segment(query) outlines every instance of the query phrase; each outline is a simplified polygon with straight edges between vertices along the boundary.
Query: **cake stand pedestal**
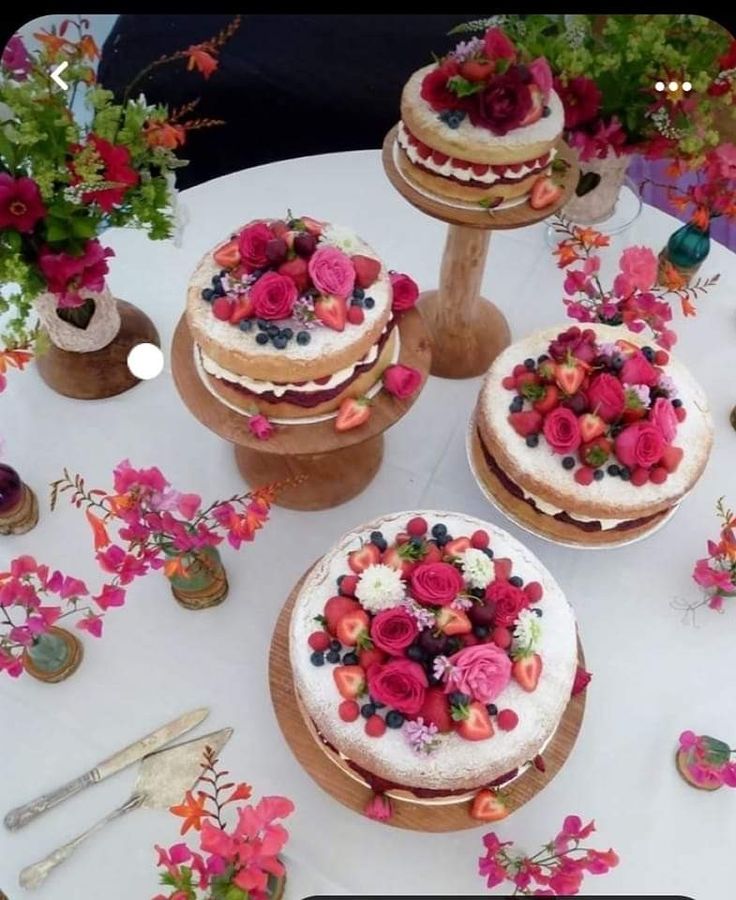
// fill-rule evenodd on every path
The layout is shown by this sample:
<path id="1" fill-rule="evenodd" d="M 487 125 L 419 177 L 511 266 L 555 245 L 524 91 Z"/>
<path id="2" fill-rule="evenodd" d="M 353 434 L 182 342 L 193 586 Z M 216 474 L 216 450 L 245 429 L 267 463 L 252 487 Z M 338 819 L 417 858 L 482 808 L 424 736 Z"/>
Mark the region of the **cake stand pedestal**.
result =
<path id="1" fill-rule="evenodd" d="M 272 638 L 269 657 L 269 679 L 271 696 L 276 716 L 285 739 L 300 764 L 322 789 L 344 805 L 361 814 L 373 793 L 318 737 L 312 724 L 306 720 L 295 692 L 289 650 L 289 626 L 293 605 L 310 570 L 303 575 L 290 594 L 279 616 Z M 571 753 L 581 727 L 585 709 L 586 695 L 584 691 L 571 699 L 553 737 L 543 753 L 546 769 L 544 773 L 531 766 L 520 776 L 501 789 L 510 812 L 521 807 L 539 793 L 561 768 Z M 387 824 L 410 830 L 430 832 L 448 832 L 490 825 L 470 817 L 470 801 L 466 799 L 450 802 L 419 803 L 392 798 L 393 815 Z M 585 665 L 582 647 L 578 641 L 579 665 Z"/>
<path id="2" fill-rule="evenodd" d="M 492 231 L 519 228 L 542 221 L 559 210 L 570 198 L 578 182 L 579 170 L 571 149 L 561 140 L 557 146 L 557 158 L 565 161 L 569 166 L 559 178 L 564 190 L 557 203 L 536 211 L 525 200 L 513 206 L 492 210 L 455 206 L 415 187 L 404 177 L 396 162 L 398 126 L 394 126 L 384 138 L 382 154 L 383 165 L 390 182 L 407 201 L 425 214 L 449 224 L 448 233 L 441 263 L 438 289 L 424 292 L 420 297 L 419 306 L 432 340 L 432 375 L 450 378 L 469 378 L 485 373 L 494 359 L 511 341 L 510 329 L 502 311 L 479 294 Z"/>
<path id="3" fill-rule="evenodd" d="M 216 398 L 203 382 L 195 363 L 193 340 L 183 316 L 174 333 L 171 357 L 172 372 L 179 393 L 192 414 L 205 426 L 234 445 L 237 465 L 245 480 L 252 486 L 291 480 L 278 494 L 276 504 L 290 509 L 313 510 L 331 508 L 347 501 L 364 490 L 378 472 L 382 460 L 384 443 L 383 432 L 397 422 L 412 406 L 428 376 L 431 356 L 430 343 L 422 318 L 414 309 L 401 314 L 398 324 L 400 343 L 399 363 L 418 369 L 422 376 L 422 383 L 415 395 L 407 400 L 399 400 L 382 389 L 373 400 L 370 418 L 364 425 L 345 432 L 336 432 L 333 418 L 311 424 L 277 425 L 269 440 L 258 440 L 249 430 L 247 416 L 232 409 Z"/>

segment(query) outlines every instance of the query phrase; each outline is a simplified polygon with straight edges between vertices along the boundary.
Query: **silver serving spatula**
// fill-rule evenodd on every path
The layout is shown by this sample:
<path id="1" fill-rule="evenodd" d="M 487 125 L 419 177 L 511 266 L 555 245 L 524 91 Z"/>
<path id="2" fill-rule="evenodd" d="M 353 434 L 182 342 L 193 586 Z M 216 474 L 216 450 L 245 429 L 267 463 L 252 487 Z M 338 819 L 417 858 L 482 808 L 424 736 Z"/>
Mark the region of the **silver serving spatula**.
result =
<path id="1" fill-rule="evenodd" d="M 42 860 L 22 870 L 19 877 L 20 886 L 26 889 L 39 887 L 54 868 L 69 858 L 84 841 L 103 827 L 126 813 L 139 808 L 166 809 L 181 802 L 187 790 L 191 790 L 201 774 L 201 765 L 205 748 L 210 747 L 217 755 L 233 734 L 232 727 L 221 730 L 148 755 L 142 759 L 136 784 L 128 801 L 69 842 L 56 849 Z"/>

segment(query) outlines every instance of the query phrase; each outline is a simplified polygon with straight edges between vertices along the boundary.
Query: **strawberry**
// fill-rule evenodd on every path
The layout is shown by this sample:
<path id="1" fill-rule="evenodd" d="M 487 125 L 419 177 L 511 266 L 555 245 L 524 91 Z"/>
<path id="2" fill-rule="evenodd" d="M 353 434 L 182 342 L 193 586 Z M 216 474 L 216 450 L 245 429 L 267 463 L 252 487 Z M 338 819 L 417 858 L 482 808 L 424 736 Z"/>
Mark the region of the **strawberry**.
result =
<path id="1" fill-rule="evenodd" d="M 481 82 L 486 80 L 495 70 L 495 62 L 483 59 L 476 60 L 470 59 L 460 65 L 460 75 L 468 81 L 473 82 Z"/>
<path id="2" fill-rule="evenodd" d="M 628 357 L 637 353 L 640 351 L 640 347 L 636 344 L 630 341 L 623 339 L 618 339 L 615 343 L 616 348 L 621 352 L 621 354 Z"/>
<path id="3" fill-rule="evenodd" d="M 579 455 L 582 462 L 594 468 L 598 468 L 606 463 L 610 456 L 612 447 L 611 441 L 604 437 L 600 436 L 593 440 L 586 443 L 582 444 L 579 450 Z"/>
<path id="4" fill-rule="evenodd" d="M 479 549 L 484 549 L 488 547 L 490 543 L 490 538 L 487 531 L 483 530 L 477 530 L 470 536 L 470 543 L 472 548 Z"/>
<path id="5" fill-rule="evenodd" d="M 330 645 L 331 639 L 330 635 L 323 631 L 316 631 L 308 636 L 308 643 L 311 649 L 315 651 L 322 652 L 326 651 Z"/>
<path id="6" fill-rule="evenodd" d="M 473 741 L 485 740 L 494 736 L 494 729 L 487 709 L 483 704 L 477 701 L 473 701 L 466 707 L 453 707 L 453 717 L 456 723 L 456 729 L 459 736 L 466 740 Z"/>
<path id="7" fill-rule="evenodd" d="M 402 556 L 398 547 L 390 547 L 382 554 L 381 563 L 399 571 L 404 579 L 408 578 L 415 565 L 414 561 Z"/>
<path id="8" fill-rule="evenodd" d="M 529 202 L 532 208 L 538 210 L 543 209 L 557 202 L 563 196 L 563 191 L 561 187 L 555 184 L 550 176 L 542 175 L 534 182 L 530 195 Z"/>
<path id="9" fill-rule="evenodd" d="M 675 413 L 678 423 L 684 422 L 687 416 L 687 412 L 684 406 L 680 406 L 675 408 Z"/>
<path id="10" fill-rule="evenodd" d="M 470 812 L 471 817 L 477 820 L 485 822 L 493 822 L 502 820 L 510 813 L 501 797 L 495 792 L 489 789 L 482 789 L 474 797 Z"/>
<path id="11" fill-rule="evenodd" d="M 353 722 L 360 716 L 360 708 L 357 702 L 353 700 L 343 700 L 338 707 L 338 713 L 341 719 L 346 722 Z"/>
<path id="12" fill-rule="evenodd" d="M 285 238 L 290 229 L 286 222 L 282 220 L 274 220 L 268 226 L 274 237 L 278 237 Z"/>
<path id="13" fill-rule="evenodd" d="M 537 410 L 530 410 L 520 412 L 510 413 L 507 418 L 509 423 L 520 436 L 526 437 L 532 434 L 537 434 L 541 430 L 542 424 L 542 416 Z"/>
<path id="14" fill-rule="evenodd" d="M 333 669 L 333 677 L 336 685 L 339 692 L 345 699 L 352 700 L 364 693 L 366 686 L 365 673 L 361 666 L 350 665 L 352 666 L 338 666 Z"/>
<path id="15" fill-rule="evenodd" d="M 220 268 L 231 269 L 240 264 L 239 238 L 235 238 L 221 246 L 216 250 L 213 256 L 215 262 Z"/>
<path id="16" fill-rule="evenodd" d="M 409 535 L 413 537 L 422 537 L 427 533 L 428 527 L 428 522 L 422 517 L 418 516 L 413 518 L 408 522 L 406 530 Z"/>
<path id="17" fill-rule="evenodd" d="M 511 576 L 513 564 L 511 559 L 507 558 L 496 558 L 493 560 L 494 568 L 495 578 L 501 580 L 508 580 Z"/>
<path id="18" fill-rule="evenodd" d="M 512 665 L 512 675 L 524 691 L 533 692 L 537 686 L 543 669 L 542 659 L 537 653 L 518 657 Z"/>
<path id="19" fill-rule="evenodd" d="M 234 305 L 232 300 L 225 296 L 221 296 L 216 298 L 212 304 L 212 310 L 215 317 L 216 318 L 221 321 L 228 321 L 233 313 Z"/>
<path id="20" fill-rule="evenodd" d="M 372 647 L 360 649 L 358 654 L 360 666 L 366 671 L 368 671 L 372 665 L 381 664 L 386 660 L 386 654 L 378 648 Z"/>
<path id="21" fill-rule="evenodd" d="M 658 466 L 651 470 L 650 475 L 650 481 L 655 484 L 663 484 L 667 479 L 669 474 L 666 468 Z"/>
<path id="22" fill-rule="evenodd" d="M 558 363 L 555 370 L 555 377 L 557 384 L 565 394 L 570 396 L 575 394 L 581 387 L 585 378 L 585 369 L 581 361 L 574 358 L 569 358 L 564 362 Z"/>
<path id="23" fill-rule="evenodd" d="M 453 724 L 448 696 L 441 687 L 431 687 L 426 691 L 424 703 L 418 715 L 424 719 L 425 724 L 432 724 L 436 725 L 440 733 L 446 733 L 452 730 Z"/>
<path id="24" fill-rule="evenodd" d="M 587 443 L 593 441 L 606 432 L 606 424 L 602 418 L 596 414 L 592 413 L 586 413 L 577 420 L 583 443 Z"/>
<path id="25" fill-rule="evenodd" d="M 666 366 L 669 362 L 669 354 L 664 350 L 660 349 L 655 352 L 654 361 L 655 365 L 660 366 Z"/>
<path id="26" fill-rule="evenodd" d="M 231 324 L 237 324 L 244 319 L 251 318 L 254 314 L 254 305 L 249 296 L 245 295 L 238 298 L 231 313 L 229 320 Z"/>
<path id="27" fill-rule="evenodd" d="M 631 483 L 636 486 L 642 486 L 648 482 L 650 474 L 649 470 L 642 467 L 638 467 L 631 473 L 630 480 Z"/>
<path id="28" fill-rule="evenodd" d="M 510 709 L 503 709 L 498 712 L 496 721 L 499 728 L 504 731 L 512 731 L 518 724 L 519 719 L 517 713 Z"/>
<path id="29" fill-rule="evenodd" d="M 667 471 L 671 473 L 676 471 L 683 457 L 684 452 L 681 448 L 670 445 L 665 447 L 665 449 L 661 461 L 661 463 Z"/>
<path id="30" fill-rule="evenodd" d="M 448 636 L 466 634 L 472 632 L 472 625 L 469 618 L 464 611 L 453 608 L 449 606 L 440 607 L 436 620 L 437 628 L 444 634 Z"/>
<path id="31" fill-rule="evenodd" d="M 350 324 L 359 325 L 364 322 L 365 316 L 363 309 L 358 306 L 350 306 L 347 310 L 346 318 Z"/>
<path id="32" fill-rule="evenodd" d="M 411 536 L 405 531 L 401 531 L 396 534 L 395 538 L 395 542 L 397 546 L 402 546 L 409 542 Z"/>
<path id="33" fill-rule="evenodd" d="M 532 389 L 541 387 L 541 378 L 534 372 L 530 372 L 525 368 L 523 372 L 516 376 L 515 381 L 517 391 L 528 398 L 533 400 L 535 393 Z"/>
<path id="34" fill-rule="evenodd" d="M 530 604 L 533 604 L 541 600 L 543 595 L 543 589 L 541 584 L 536 581 L 531 581 L 526 584 L 523 589 L 526 596 Z"/>
<path id="35" fill-rule="evenodd" d="M 308 271 L 308 263 L 306 259 L 300 257 L 296 257 L 281 264 L 278 268 L 279 274 L 285 275 L 291 278 L 295 283 L 299 292 L 302 293 L 309 287 L 310 281 L 310 277 Z"/>
<path id="36" fill-rule="evenodd" d="M 485 176 L 488 172 L 490 167 L 486 164 L 478 163 L 473 163 L 471 166 L 472 172 L 481 177 Z"/>
<path id="37" fill-rule="evenodd" d="M 555 362 L 551 359 L 547 359 L 538 365 L 537 373 L 543 382 L 550 383 L 555 381 Z"/>
<path id="38" fill-rule="evenodd" d="M 594 480 L 594 469 L 587 466 L 582 466 L 575 471 L 574 478 L 577 483 L 583 486 L 589 486 Z"/>
<path id="39" fill-rule="evenodd" d="M 432 150 L 432 160 L 440 166 L 445 164 L 448 160 L 450 158 L 449 155 L 442 152 L 436 149 Z"/>
<path id="40" fill-rule="evenodd" d="M 539 413 L 544 415 L 554 409 L 558 402 L 559 398 L 559 390 L 555 384 L 551 384 L 543 388 L 543 392 L 540 397 L 533 402 L 533 408 Z"/>
<path id="41" fill-rule="evenodd" d="M 540 88 L 533 83 L 529 88 L 532 101 L 532 105 L 529 111 L 519 124 L 519 127 L 527 126 L 536 122 L 542 117 L 544 104 L 543 96 Z"/>
<path id="42" fill-rule="evenodd" d="M 348 564 L 352 571 L 358 574 L 362 573 L 368 566 L 378 564 L 381 560 L 381 552 L 375 544 L 370 543 L 366 543 L 358 550 L 351 551 L 348 555 Z"/>
<path id="43" fill-rule="evenodd" d="M 471 547 L 471 542 L 469 538 L 465 537 L 458 537 L 446 543 L 443 549 L 445 556 L 451 557 L 460 555 Z"/>
<path id="44" fill-rule="evenodd" d="M 347 597 L 354 597 L 359 580 L 357 575 L 346 575 L 341 578 L 338 589 L 339 593 Z"/>
<path id="45" fill-rule="evenodd" d="M 355 600 L 341 596 L 332 596 L 326 603 L 324 608 L 323 615 L 326 620 L 326 626 L 331 635 L 335 635 L 339 621 L 347 614 L 361 609 L 360 604 Z"/>
<path id="46" fill-rule="evenodd" d="M 351 647 L 360 644 L 365 644 L 369 639 L 369 630 L 370 620 L 368 614 L 362 609 L 358 609 L 350 612 L 345 615 L 338 621 L 336 629 L 336 636 L 343 645 Z"/>
<path id="47" fill-rule="evenodd" d="M 502 649 L 507 649 L 512 644 L 512 635 L 509 629 L 501 626 L 496 626 L 491 633 L 491 640 Z"/>
<path id="48" fill-rule="evenodd" d="M 381 264 L 379 260 L 374 258 L 362 255 L 352 255 L 351 260 L 355 269 L 355 284 L 361 288 L 368 288 L 374 284 L 380 274 Z"/>
<path id="49" fill-rule="evenodd" d="M 438 547 L 436 543 L 432 541 L 428 541 L 425 545 L 425 554 L 423 562 L 428 563 L 438 562 L 442 561 L 442 550 Z"/>
<path id="50" fill-rule="evenodd" d="M 516 390 L 516 379 L 512 376 L 506 376 L 502 381 L 502 386 L 507 390 Z"/>
<path id="51" fill-rule="evenodd" d="M 383 736 L 387 727 L 384 719 L 380 715 L 374 714 L 367 719 L 364 730 L 367 735 L 377 738 Z"/>
<path id="52" fill-rule="evenodd" d="M 343 400 L 339 408 L 338 415 L 335 421 L 335 429 L 339 432 L 344 432 L 363 425 L 369 418 L 371 414 L 371 402 L 367 397 L 353 398 L 349 397 Z"/>
<path id="53" fill-rule="evenodd" d="M 512 374 L 515 379 L 522 375 L 526 374 L 528 371 L 523 363 L 518 363 L 513 367 Z"/>
<path id="54" fill-rule="evenodd" d="M 324 223 L 307 216 L 302 216 L 301 221 L 303 225 L 309 233 L 318 238 L 322 233 Z"/>
<path id="55" fill-rule="evenodd" d="M 347 305 L 344 298 L 331 295 L 316 298 L 314 305 L 314 312 L 316 317 L 326 326 L 336 331 L 341 332 L 344 330 L 347 318 Z"/>

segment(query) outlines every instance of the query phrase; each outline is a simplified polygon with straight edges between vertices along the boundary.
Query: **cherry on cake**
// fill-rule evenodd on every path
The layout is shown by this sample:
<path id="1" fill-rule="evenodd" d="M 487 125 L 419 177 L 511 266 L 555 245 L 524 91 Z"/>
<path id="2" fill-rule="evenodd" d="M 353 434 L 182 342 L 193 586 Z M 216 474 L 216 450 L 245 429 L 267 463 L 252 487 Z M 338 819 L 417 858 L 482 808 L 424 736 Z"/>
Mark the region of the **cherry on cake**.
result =
<path id="1" fill-rule="evenodd" d="M 564 125 L 562 102 L 554 90 L 551 70 L 545 58 L 530 59 L 498 28 L 490 28 L 483 37 L 462 42 L 444 58 L 415 72 L 404 87 L 401 102 L 401 119 L 397 133 L 399 168 L 409 181 L 441 198 L 482 203 L 486 207 L 529 195 L 532 205 L 541 209 L 557 201 L 562 193 L 549 176 Z"/>
<path id="2" fill-rule="evenodd" d="M 409 276 L 389 271 L 374 251 L 351 230 L 307 217 L 253 220 L 201 259 L 189 283 L 186 315 L 202 375 L 215 395 L 242 413 L 289 420 L 326 415 L 355 404 L 376 389 L 388 367 L 395 363 L 399 350 L 398 316 L 413 305 L 419 293 Z"/>
<path id="3" fill-rule="evenodd" d="M 527 548 L 503 531 L 480 520 L 452 512 L 424 511 L 387 515 L 346 535 L 312 569 L 296 598 L 290 624 L 290 660 L 301 709 L 328 748 L 374 789 L 399 791 L 421 800 L 447 798 L 510 781 L 528 766 L 553 737 L 570 699 L 577 665 L 576 627 L 573 612 L 557 582 Z"/>
<path id="4" fill-rule="evenodd" d="M 608 325 L 545 329 L 507 348 L 490 366 L 477 403 L 472 441 L 474 469 L 492 498 L 510 517 L 541 536 L 581 546 L 621 544 L 646 535 L 661 525 L 696 484 L 706 466 L 712 442 L 712 423 L 705 394 L 685 366 L 667 351 L 648 345 L 645 338 Z"/>

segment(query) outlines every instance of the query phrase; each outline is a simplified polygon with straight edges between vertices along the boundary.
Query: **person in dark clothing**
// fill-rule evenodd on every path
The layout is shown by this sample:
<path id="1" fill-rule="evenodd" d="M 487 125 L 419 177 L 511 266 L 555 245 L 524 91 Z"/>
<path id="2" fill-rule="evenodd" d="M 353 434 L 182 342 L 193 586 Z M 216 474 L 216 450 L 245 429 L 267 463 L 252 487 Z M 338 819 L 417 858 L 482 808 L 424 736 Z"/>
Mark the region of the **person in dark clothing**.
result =
<path id="1" fill-rule="evenodd" d="M 133 96 L 143 92 L 150 102 L 164 102 L 174 109 L 200 96 L 195 116 L 226 120 L 226 125 L 189 132 L 182 155 L 191 161 L 177 176 L 177 187 L 184 188 L 240 169 L 278 160 L 322 153 L 379 147 L 387 131 L 398 121 L 401 90 L 412 71 L 432 62 L 432 53 L 442 55 L 458 41 L 446 33 L 457 24 L 484 14 L 258 15 L 243 15 L 240 27 L 219 52 L 219 67 L 205 83 L 200 73 L 187 71 L 185 61 L 155 68 L 135 85 Z M 156 58 L 206 41 L 233 20 L 228 15 L 121 15 L 104 45 L 99 70 L 99 81 L 120 98 L 133 78 Z"/>

